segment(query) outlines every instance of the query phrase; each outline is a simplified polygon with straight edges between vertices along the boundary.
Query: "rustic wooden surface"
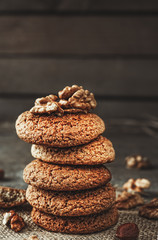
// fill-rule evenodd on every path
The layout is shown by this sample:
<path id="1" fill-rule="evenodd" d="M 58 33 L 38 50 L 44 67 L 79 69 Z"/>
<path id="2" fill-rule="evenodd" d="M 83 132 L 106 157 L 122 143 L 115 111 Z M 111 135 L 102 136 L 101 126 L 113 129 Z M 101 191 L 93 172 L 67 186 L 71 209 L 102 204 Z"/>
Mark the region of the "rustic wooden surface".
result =
<path id="1" fill-rule="evenodd" d="M 21 0 L 14 0 L 14 2 L 11 0 L 1 0 L 0 3 L 0 10 L 3 12 L 15 12 L 15 11 L 19 12 L 23 11 L 38 12 L 40 11 L 45 12 L 56 12 L 61 13 L 59 12 L 65 13 L 70 12 L 74 13 L 75 12 L 82 13 L 86 12 L 87 13 L 103 13 L 111 11 L 122 12 L 132 11 L 149 12 L 157 12 L 158 10 L 158 2 L 155 0 L 149 0 L 151 1 L 145 0 L 135 0 L 131 1 L 121 0 L 119 2 L 116 0 L 107 1 L 101 0 L 96 1 L 92 0 L 58 0 L 59 1 L 53 0 L 27 0 L 29 1 Z"/>
<path id="2" fill-rule="evenodd" d="M 35 54 L 38 56 L 39 54 L 54 55 L 62 54 L 73 55 L 128 55 L 136 56 L 139 55 L 158 55 L 158 36 L 157 32 L 158 24 L 158 15 L 150 16 L 125 16 L 31 16 L 0 16 L 0 30 L 1 34 L 0 43 L 0 54 Z"/>
<path id="3" fill-rule="evenodd" d="M 156 59 L 107 59 L 99 59 L 65 58 L 31 58 L 27 59 L 23 58 L 17 59 L 19 58 L 0 58 L 0 96 L 7 94 L 7 97 L 12 96 L 8 94 L 22 94 L 27 94 L 38 95 L 38 96 L 52 92 L 56 93 L 66 85 L 79 84 L 92 91 L 98 96 L 124 96 L 143 97 L 158 96 L 157 86 L 158 80 L 158 60 Z"/>

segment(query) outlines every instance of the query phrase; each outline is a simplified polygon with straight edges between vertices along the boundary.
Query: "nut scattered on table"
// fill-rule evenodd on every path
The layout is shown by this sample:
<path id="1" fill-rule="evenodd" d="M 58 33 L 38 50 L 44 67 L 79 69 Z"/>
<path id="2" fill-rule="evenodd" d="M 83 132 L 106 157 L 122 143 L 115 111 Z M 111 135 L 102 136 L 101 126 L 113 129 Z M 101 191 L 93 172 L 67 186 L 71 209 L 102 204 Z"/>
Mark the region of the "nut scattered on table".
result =
<path id="1" fill-rule="evenodd" d="M 149 188 L 151 184 L 149 180 L 144 178 L 140 178 L 135 180 L 131 178 L 132 179 L 130 179 L 123 185 L 123 189 L 129 192 L 141 192 L 145 189 Z"/>
<path id="2" fill-rule="evenodd" d="M 150 169 L 152 167 L 151 163 L 148 158 L 141 155 L 130 155 L 132 156 L 127 156 L 125 159 L 126 163 L 126 167 L 129 168 L 145 169 Z"/>
<path id="3" fill-rule="evenodd" d="M 158 198 L 155 198 L 148 203 L 143 205 L 139 210 L 139 214 L 140 216 L 145 217 L 151 219 L 158 219 Z"/>
<path id="4" fill-rule="evenodd" d="M 116 233 L 116 237 L 122 240 L 135 240 L 137 239 L 139 235 L 139 231 L 138 226 L 134 223 L 127 223 L 120 225 L 117 229 Z"/>
<path id="5" fill-rule="evenodd" d="M 125 191 L 121 193 L 116 200 L 116 207 L 119 209 L 130 209 L 139 205 L 142 205 L 144 202 L 143 198 L 139 195 L 141 194 L 135 193 L 130 193 L 126 191 Z"/>
<path id="6" fill-rule="evenodd" d="M 0 180 L 4 179 L 4 170 L 2 169 L 0 169 Z"/>
<path id="7" fill-rule="evenodd" d="M 4 214 L 3 224 L 6 225 L 8 222 L 12 230 L 15 230 L 13 231 L 18 232 L 22 230 L 22 229 L 25 225 L 23 218 L 16 213 L 16 212 L 12 210 Z"/>

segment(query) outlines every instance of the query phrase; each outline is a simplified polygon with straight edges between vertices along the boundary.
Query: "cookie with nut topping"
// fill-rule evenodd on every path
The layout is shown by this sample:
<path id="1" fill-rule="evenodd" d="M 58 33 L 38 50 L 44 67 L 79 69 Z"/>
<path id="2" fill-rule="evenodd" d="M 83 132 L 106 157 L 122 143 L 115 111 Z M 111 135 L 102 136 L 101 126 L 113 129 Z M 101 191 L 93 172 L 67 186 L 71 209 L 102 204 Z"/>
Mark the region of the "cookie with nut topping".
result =
<path id="1" fill-rule="evenodd" d="M 17 135 L 23 140 L 30 143 L 41 145 L 46 145 L 52 147 L 68 147 L 75 146 L 88 143 L 97 137 L 104 132 L 105 126 L 103 120 L 98 116 L 94 114 L 90 113 L 86 114 L 82 113 L 78 114 L 64 114 L 62 117 L 53 115 L 36 115 L 28 111 L 21 114 L 18 118 L 16 122 L 16 127 Z"/>
<path id="2" fill-rule="evenodd" d="M 84 90 L 82 86 L 72 85 L 74 86 L 68 87 L 68 86 L 58 93 L 59 98 L 55 95 L 50 95 L 45 97 L 39 98 L 35 101 L 35 105 L 30 110 L 23 113 L 19 116 L 16 122 L 16 127 L 17 135 L 23 140 L 27 142 L 39 145 L 46 145 L 52 147 L 70 147 L 88 143 L 96 138 L 105 131 L 105 126 L 103 120 L 98 116 L 88 112 L 96 107 L 96 101 L 93 94 L 88 91 L 89 90 Z"/>
<path id="3" fill-rule="evenodd" d="M 94 140 L 87 144 L 76 146 L 69 148 L 58 148 L 48 147 L 43 145 L 39 145 L 33 144 L 31 150 L 32 156 L 35 158 L 43 160 L 44 162 L 48 162 L 56 164 L 62 164 L 83 165 L 95 165 L 107 163 L 114 161 L 115 156 L 115 152 L 112 144 L 111 141 L 106 138 L 102 136 L 99 136 L 98 138 Z"/>

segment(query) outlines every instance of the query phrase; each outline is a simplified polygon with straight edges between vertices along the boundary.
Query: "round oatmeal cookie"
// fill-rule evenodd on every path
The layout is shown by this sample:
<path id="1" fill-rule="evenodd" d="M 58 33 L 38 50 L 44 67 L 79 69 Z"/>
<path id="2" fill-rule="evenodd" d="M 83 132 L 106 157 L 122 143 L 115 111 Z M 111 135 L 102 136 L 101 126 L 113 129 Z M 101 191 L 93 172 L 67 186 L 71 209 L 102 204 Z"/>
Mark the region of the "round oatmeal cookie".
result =
<path id="1" fill-rule="evenodd" d="M 112 208 L 107 211 L 104 211 L 98 214 L 88 215 L 89 216 L 70 217 L 66 217 L 56 216 L 49 214 L 41 212 L 38 210 L 34 208 L 33 209 L 31 213 L 32 220 L 38 225 L 43 228 L 49 231 L 67 233 L 81 234 L 82 233 L 91 233 L 100 231 L 108 228 L 117 223 L 118 219 L 118 212 L 115 206 L 112 207 Z"/>
<path id="2" fill-rule="evenodd" d="M 115 202 L 115 190 L 111 185 L 110 183 L 106 184 L 106 185 L 93 189 L 78 191 L 60 192 L 48 190 L 43 190 L 29 185 L 26 192 L 26 196 L 27 200 L 30 204 L 31 205 L 37 209 L 43 212 L 48 213 L 59 216 L 77 216 L 88 215 L 101 212 L 106 210 L 110 208 Z"/>
<path id="3" fill-rule="evenodd" d="M 96 115 L 91 113 L 86 114 L 80 113 L 82 114 L 66 114 L 61 117 L 53 115 L 36 115 L 28 111 L 21 114 L 18 118 L 16 122 L 16 127 L 17 135 L 23 140 L 27 142 L 39 145 L 45 145 L 53 147 L 68 147 L 75 146 L 88 143 L 97 137 L 104 132 L 105 128 L 104 122 L 100 117 Z"/>
<path id="4" fill-rule="evenodd" d="M 34 160 L 29 164 L 25 167 L 23 176 L 25 182 L 33 186 L 40 187 L 38 188 L 49 190 L 62 191 L 66 191 L 81 190 L 85 189 L 94 188 L 105 184 L 111 180 L 111 174 L 109 170 L 104 166 L 103 165 L 93 166 L 80 166 L 60 165 L 56 165 L 40 161 L 41 160 Z"/>
<path id="5" fill-rule="evenodd" d="M 55 148 L 49 147 L 42 145 L 37 145 L 33 144 L 31 150 L 32 155 L 35 159 L 36 158 L 40 159 L 46 162 L 51 162 L 57 164 L 62 164 L 83 165 L 96 165 L 110 162 L 114 161 L 115 156 L 115 152 L 112 144 L 111 141 L 100 135 L 97 139 L 94 140 L 87 144 L 73 147 L 69 148 Z"/>

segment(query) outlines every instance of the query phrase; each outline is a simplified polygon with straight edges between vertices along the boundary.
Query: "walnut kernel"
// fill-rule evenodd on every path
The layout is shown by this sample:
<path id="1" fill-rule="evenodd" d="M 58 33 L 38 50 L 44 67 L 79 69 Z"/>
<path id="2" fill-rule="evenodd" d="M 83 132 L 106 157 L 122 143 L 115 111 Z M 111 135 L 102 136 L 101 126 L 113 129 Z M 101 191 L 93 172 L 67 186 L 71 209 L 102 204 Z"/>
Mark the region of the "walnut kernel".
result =
<path id="1" fill-rule="evenodd" d="M 145 169 L 150 169 L 152 166 L 148 158 L 146 157 L 144 157 L 140 155 L 133 155 L 131 156 L 127 156 L 125 159 L 126 163 L 126 167 L 129 168 Z"/>
<path id="2" fill-rule="evenodd" d="M 151 219 L 158 219 L 158 198 L 155 198 L 148 203 L 143 205 L 139 210 L 139 214 L 140 216 L 145 217 Z"/>
<path id="3" fill-rule="evenodd" d="M 94 97 L 93 93 L 91 93 L 87 90 L 84 90 L 82 86 L 72 85 L 70 88 L 69 86 L 65 87 L 62 91 L 59 91 L 58 95 L 60 99 L 59 104 L 60 102 L 61 107 L 65 109 L 64 110 L 66 113 L 68 108 L 69 110 L 70 113 L 70 109 L 75 109 L 80 110 L 79 113 L 82 109 L 83 112 L 87 112 L 96 107 L 96 101 Z"/>
<path id="4" fill-rule="evenodd" d="M 36 99 L 35 104 L 30 110 L 33 114 L 52 114 L 52 113 L 56 115 L 61 116 L 65 113 L 81 113 L 79 112 L 86 113 L 90 111 L 90 110 L 95 108 L 96 106 L 96 101 L 94 97 L 93 93 L 91 93 L 87 90 L 84 90 L 82 86 L 72 85 L 71 87 L 67 86 L 62 90 L 58 92 L 59 100 L 56 95 L 51 95 L 44 97 Z"/>
<path id="5" fill-rule="evenodd" d="M 142 192 L 145 188 L 149 188 L 150 186 L 150 181 L 147 179 L 142 178 L 141 180 L 141 178 L 139 179 L 133 180 L 135 179 L 130 179 L 123 185 L 123 189 L 124 189 L 129 192 Z"/>
<path id="6" fill-rule="evenodd" d="M 12 230 L 14 230 L 16 232 L 22 231 L 21 230 L 25 225 L 23 218 L 18 215 L 15 211 L 11 210 L 10 211 L 4 214 L 3 224 L 7 224 L 9 222 L 10 225 Z"/>
<path id="7" fill-rule="evenodd" d="M 142 205 L 144 202 L 143 198 L 139 195 L 141 194 L 135 193 L 131 193 L 124 191 L 118 196 L 118 198 L 116 200 L 116 207 L 119 209 L 129 209 L 135 207 L 139 205 Z"/>
<path id="8" fill-rule="evenodd" d="M 35 106 L 30 109 L 30 113 L 31 112 L 34 114 L 41 114 L 48 113 L 46 114 L 54 113 L 60 116 L 63 115 L 64 111 L 63 110 L 60 106 L 60 105 L 56 100 L 59 98 L 55 95 L 50 95 L 48 96 L 36 99 L 35 104 Z"/>

